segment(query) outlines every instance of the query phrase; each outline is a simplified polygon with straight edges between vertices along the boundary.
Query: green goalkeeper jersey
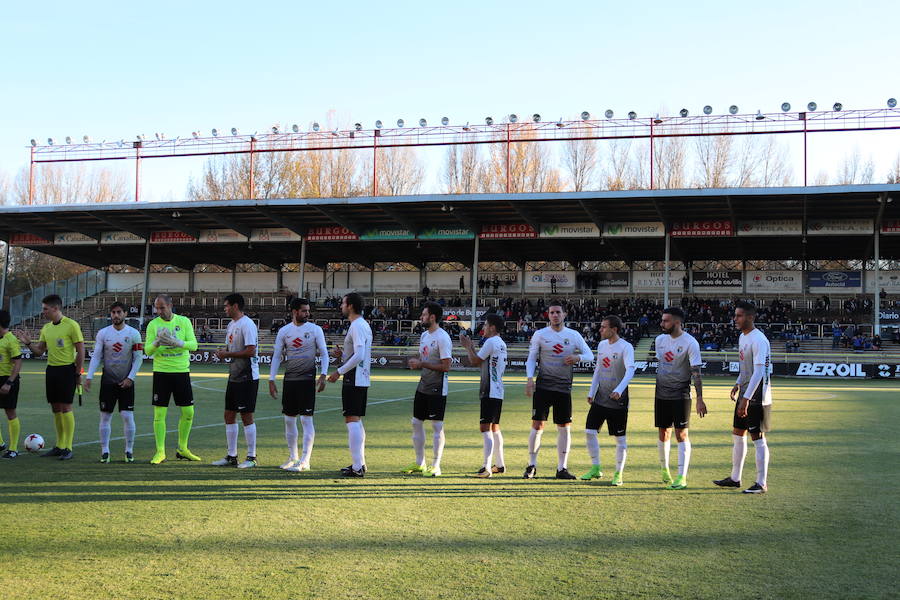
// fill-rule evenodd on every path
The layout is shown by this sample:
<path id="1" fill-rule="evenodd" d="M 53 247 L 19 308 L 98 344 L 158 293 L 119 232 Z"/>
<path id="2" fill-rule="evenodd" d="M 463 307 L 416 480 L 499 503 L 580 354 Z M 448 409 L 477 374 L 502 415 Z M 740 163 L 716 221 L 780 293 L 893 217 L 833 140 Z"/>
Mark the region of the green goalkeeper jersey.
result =
<path id="1" fill-rule="evenodd" d="M 186 373 L 190 371 L 190 352 L 197 350 L 198 345 L 190 319 L 174 313 L 170 321 L 166 321 L 159 317 L 153 319 L 147 326 L 146 335 L 145 353 L 153 359 L 153 371 L 168 373 Z M 183 347 L 177 347 L 161 345 L 157 346 L 157 336 L 163 329 L 167 329 L 172 336 L 185 342 Z"/>

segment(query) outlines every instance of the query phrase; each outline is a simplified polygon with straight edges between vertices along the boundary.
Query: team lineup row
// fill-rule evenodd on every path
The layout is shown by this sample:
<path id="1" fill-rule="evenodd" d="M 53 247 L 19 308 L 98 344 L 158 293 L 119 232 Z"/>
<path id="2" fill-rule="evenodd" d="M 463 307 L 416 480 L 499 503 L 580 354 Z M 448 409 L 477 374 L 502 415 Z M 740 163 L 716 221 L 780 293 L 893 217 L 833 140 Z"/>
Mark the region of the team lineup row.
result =
<path id="1" fill-rule="evenodd" d="M 578 332 L 565 326 L 565 312 L 558 302 L 548 306 L 549 325 L 532 335 L 526 367 L 526 395 L 532 398 L 532 423 L 528 444 L 529 460 L 523 477 L 535 478 L 544 425 L 551 416 L 557 428 L 557 479 L 577 479 L 567 470 L 571 439 L 573 365 L 597 359 L 587 399 L 586 444 L 593 465 L 580 479 L 601 478 L 599 432 L 604 423 L 616 444 L 612 485 L 622 485 L 627 452 L 628 385 L 635 372 L 633 346 L 618 336 L 623 326 L 618 316 L 605 316 L 600 327 L 601 340 L 594 353 Z M 313 420 L 316 393 L 343 376 L 342 409 L 347 428 L 351 464 L 340 471 L 346 478 L 366 476 L 364 419 L 369 385 L 372 332 L 362 315 L 363 300 L 353 292 L 343 297 L 340 311 L 351 322 L 343 344 L 330 353 L 341 365 L 329 374 L 329 353 L 322 328 L 309 321 L 310 304 L 297 297 L 291 303 L 292 322 L 283 327 L 276 338 L 268 385 L 271 397 L 278 399 L 277 376 L 284 365 L 281 399 L 289 458 L 280 468 L 296 472 L 308 470 L 315 436 Z M 111 417 L 117 405 L 123 420 L 126 462 L 133 462 L 134 425 L 134 380 L 146 353 L 153 360 L 153 425 L 156 449 L 151 464 L 166 461 L 166 415 L 171 400 L 180 410 L 176 459 L 201 461 L 187 448 L 194 414 L 189 355 L 198 345 L 189 319 L 173 313 L 171 298 L 162 294 L 153 301 L 158 315 L 147 325 L 145 346 L 138 331 L 124 324 L 125 307 L 115 302 L 110 308 L 111 325 L 99 331 L 83 389 L 90 391 L 94 374 L 103 366 L 99 393 L 101 462 L 110 462 Z M 23 331 L 9 332 L 9 314 L 0 310 L 0 405 L 7 413 L 10 444 L 0 443 L 3 458 L 16 458 L 20 425 L 15 411 L 19 386 L 20 342 L 38 355 L 48 352 L 45 390 L 56 424 L 56 445 L 43 455 L 68 461 L 73 455 L 74 419 L 72 404 L 86 354 L 79 324 L 61 315 L 61 299 L 50 295 L 42 301 L 46 322 L 36 343 Z M 695 387 L 697 415 L 704 417 L 707 411 L 702 395 L 701 359 L 698 341 L 682 330 L 683 313 L 677 307 L 664 310 L 660 325 L 663 333 L 656 338 L 657 369 L 654 410 L 661 478 L 670 490 L 686 489 L 691 450 L 688 430 L 692 406 L 690 387 Z M 756 480 L 746 493 L 766 493 L 769 452 L 765 435 L 770 423 L 771 393 L 768 339 L 754 326 L 755 306 L 740 301 L 735 308 L 734 324 L 741 332 L 739 347 L 740 374 L 731 392 L 734 402 L 732 475 L 713 483 L 723 487 L 740 487 L 748 431 L 756 448 Z M 445 440 L 443 425 L 452 352 L 452 339 L 440 325 L 443 310 L 438 303 L 423 304 L 418 356 L 407 361 L 410 369 L 422 371 L 413 400 L 412 435 L 415 460 L 401 472 L 439 477 Z M 256 427 L 254 416 L 260 374 L 257 355 L 258 333 L 255 323 L 243 314 L 244 301 L 240 293 L 225 297 L 224 308 L 229 319 L 225 347 L 215 354 L 229 366 L 225 398 L 226 455 L 211 464 L 244 468 L 256 467 Z M 504 392 L 503 378 L 508 349 L 500 336 L 504 323 L 498 315 L 487 314 L 483 324 L 480 346 L 464 334 L 459 338 L 472 366 L 480 367 L 480 428 L 483 439 L 483 462 L 475 476 L 486 478 L 506 471 L 500 422 Z M 669 456 L 673 429 L 678 447 L 677 475 L 670 475 Z M 425 460 L 425 422 L 432 424 L 432 463 Z M 239 415 L 247 448 L 246 460 L 238 462 Z M 298 416 L 302 430 L 302 455 L 299 451 Z"/>

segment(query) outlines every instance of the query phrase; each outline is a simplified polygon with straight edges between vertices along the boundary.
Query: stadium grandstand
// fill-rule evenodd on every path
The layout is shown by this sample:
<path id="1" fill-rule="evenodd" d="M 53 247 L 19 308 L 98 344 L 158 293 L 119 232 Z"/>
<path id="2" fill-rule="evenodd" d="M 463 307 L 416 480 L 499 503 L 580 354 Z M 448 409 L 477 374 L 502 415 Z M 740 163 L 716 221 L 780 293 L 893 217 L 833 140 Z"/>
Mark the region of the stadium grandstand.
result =
<path id="1" fill-rule="evenodd" d="M 601 316 L 621 314 L 639 360 L 648 358 L 663 306 L 679 305 L 687 312 L 687 329 L 699 339 L 707 362 L 722 360 L 723 372 L 734 360 L 736 333 L 729 320 L 735 298 L 751 299 L 761 308 L 760 320 L 773 344 L 776 373 L 789 374 L 798 361 L 889 364 L 892 375 L 900 355 L 897 335 L 900 292 L 900 211 L 892 201 L 900 186 L 888 184 L 813 187 L 382 197 L 10 207 L 0 207 L 0 238 L 10 243 L 100 269 L 5 301 L 17 325 L 39 329 L 40 297 L 52 290 L 68 301 L 67 313 L 81 322 L 89 336 L 105 324 L 109 302 L 122 300 L 137 323 L 147 316 L 154 293 L 172 294 L 177 312 L 192 318 L 202 345 L 196 359 L 208 361 L 227 324 L 221 305 L 225 294 L 238 290 L 247 297 L 249 313 L 261 329 L 261 349 L 269 348 L 294 296 L 309 296 L 315 303 L 313 318 L 334 342 L 346 331 L 338 309 L 341 294 L 354 290 L 364 295 L 382 366 L 398 366 L 420 334 L 419 307 L 429 297 L 444 306 L 450 333 L 457 334 L 486 312 L 496 312 L 504 318 L 513 367 L 521 367 L 531 332 L 546 324 L 546 307 L 552 297 L 566 303 L 569 323 L 594 344 Z M 222 266 L 227 272 L 194 272 L 198 264 Z M 240 272 L 245 264 L 264 264 L 270 271 Z M 885 368 L 870 367 L 866 374 L 884 376 Z"/>

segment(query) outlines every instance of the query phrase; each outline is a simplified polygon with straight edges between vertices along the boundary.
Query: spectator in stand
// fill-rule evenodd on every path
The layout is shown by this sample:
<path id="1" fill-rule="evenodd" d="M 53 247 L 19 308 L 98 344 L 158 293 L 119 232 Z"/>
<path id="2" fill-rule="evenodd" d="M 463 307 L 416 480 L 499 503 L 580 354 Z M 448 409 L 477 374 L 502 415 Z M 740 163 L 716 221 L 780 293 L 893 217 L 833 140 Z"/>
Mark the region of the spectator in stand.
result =
<path id="1" fill-rule="evenodd" d="M 464 276 L 461 275 L 459 279 L 459 292 L 462 296 L 465 292 L 465 283 Z"/>
<path id="2" fill-rule="evenodd" d="M 886 291 L 883 287 L 879 293 L 879 306 L 880 308 L 885 306 L 886 305 L 887 293 Z"/>
<path id="3" fill-rule="evenodd" d="M 842 331 L 836 320 L 832 325 L 832 349 L 836 349 L 839 347 L 842 335 Z"/>

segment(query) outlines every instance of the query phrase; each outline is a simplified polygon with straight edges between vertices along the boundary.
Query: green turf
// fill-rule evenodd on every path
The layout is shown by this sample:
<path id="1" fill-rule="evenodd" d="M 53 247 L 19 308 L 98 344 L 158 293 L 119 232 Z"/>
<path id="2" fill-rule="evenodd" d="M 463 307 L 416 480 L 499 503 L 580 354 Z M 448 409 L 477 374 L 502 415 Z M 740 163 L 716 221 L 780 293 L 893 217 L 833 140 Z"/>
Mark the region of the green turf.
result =
<path id="1" fill-rule="evenodd" d="M 530 410 L 520 376 L 508 385 L 503 420 L 510 473 L 488 480 L 471 478 L 482 460 L 474 374 L 452 374 L 442 479 L 396 474 L 412 460 L 409 420 L 414 383 L 402 380 L 402 372 L 377 371 L 366 420 L 368 476 L 362 480 L 341 480 L 335 471 L 350 462 L 336 384 L 319 397 L 313 472 L 292 475 L 276 468 L 286 457 L 278 403 L 261 394 L 258 411 L 260 468 L 244 471 L 180 462 L 149 466 L 152 449 L 149 377 L 138 378 L 136 464 L 122 464 L 122 440 L 112 442 L 113 465 L 98 464 L 96 394 L 77 410 L 76 459 L 67 463 L 28 455 L 0 464 L 0 588 L 8 598 L 559 598 L 897 598 L 898 384 L 893 382 L 776 381 L 775 429 L 771 434 L 770 493 L 753 497 L 711 486 L 710 480 L 729 475 L 731 458 L 729 379 L 707 378 L 708 418 L 692 421 L 693 458 L 687 491 L 665 491 L 660 483 L 652 418 L 652 380 L 640 379 L 633 383 L 625 487 L 609 487 L 614 446 L 604 432 L 600 437 L 605 478 L 591 483 L 552 480 L 556 461 L 554 430 L 544 434 L 537 481 L 523 481 Z M 221 367 L 195 373 L 197 409 L 191 447 L 206 463 L 224 454 L 224 432 L 220 422 L 224 383 Z M 27 363 L 20 403 L 22 434 L 39 432 L 52 444 L 52 424 L 36 363 Z M 589 466 L 582 433 L 586 377 L 579 377 L 570 468 L 578 475 Z M 750 446 L 743 482 L 753 483 L 754 453 Z M 121 436 L 121 422 L 115 416 L 112 436 Z M 175 428 L 177 411 L 169 410 L 170 430 Z M 168 434 L 171 459 L 175 433 Z"/>

